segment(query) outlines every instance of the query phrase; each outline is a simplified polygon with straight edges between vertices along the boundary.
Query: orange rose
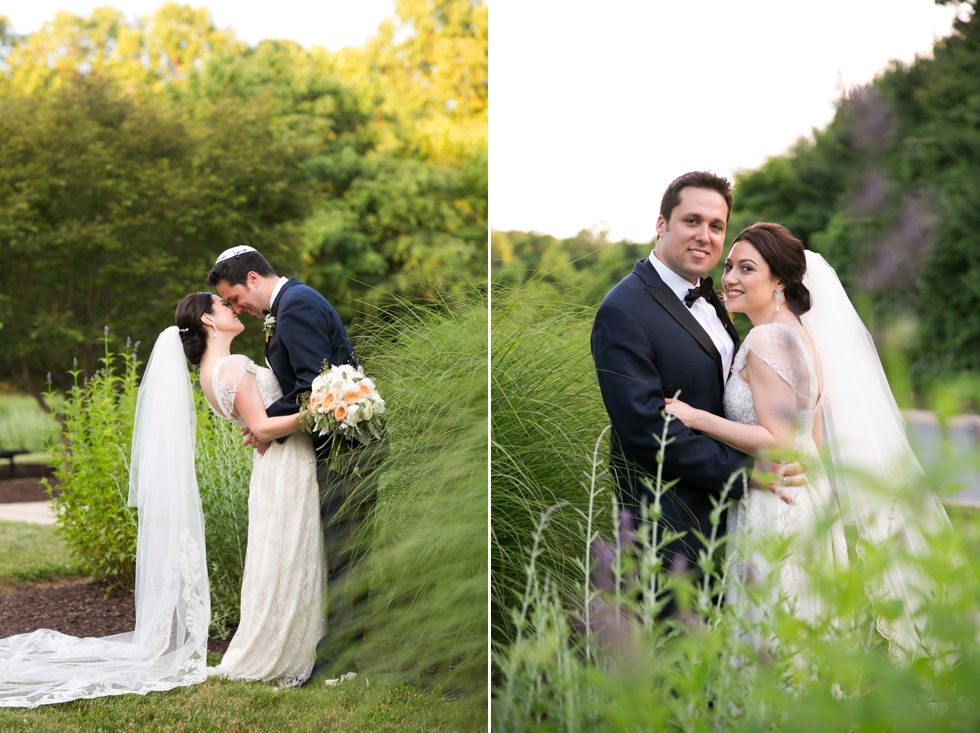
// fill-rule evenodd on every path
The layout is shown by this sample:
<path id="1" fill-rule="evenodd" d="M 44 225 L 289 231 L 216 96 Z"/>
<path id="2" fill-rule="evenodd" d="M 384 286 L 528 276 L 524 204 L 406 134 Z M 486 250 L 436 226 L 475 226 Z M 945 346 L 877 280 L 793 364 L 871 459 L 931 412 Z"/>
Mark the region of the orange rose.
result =
<path id="1" fill-rule="evenodd" d="M 347 409 L 345 405 L 339 405 L 334 412 L 334 416 L 337 421 L 342 421 L 346 417 L 347 413 Z"/>

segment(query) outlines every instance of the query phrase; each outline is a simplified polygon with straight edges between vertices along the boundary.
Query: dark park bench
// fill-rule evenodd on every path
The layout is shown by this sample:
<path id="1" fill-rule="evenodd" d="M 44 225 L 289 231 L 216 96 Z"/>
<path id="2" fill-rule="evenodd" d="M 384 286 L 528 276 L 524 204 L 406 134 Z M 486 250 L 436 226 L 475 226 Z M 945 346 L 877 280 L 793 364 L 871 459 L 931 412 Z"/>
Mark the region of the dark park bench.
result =
<path id="1" fill-rule="evenodd" d="M 15 476 L 15 465 L 14 460 L 15 456 L 30 453 L 30 451 L 22 449 L 7 450 L 0 446 L 0 460 L 5 459 L 9 459 L 10 473 L 10 477 L 12 480 Z"/>

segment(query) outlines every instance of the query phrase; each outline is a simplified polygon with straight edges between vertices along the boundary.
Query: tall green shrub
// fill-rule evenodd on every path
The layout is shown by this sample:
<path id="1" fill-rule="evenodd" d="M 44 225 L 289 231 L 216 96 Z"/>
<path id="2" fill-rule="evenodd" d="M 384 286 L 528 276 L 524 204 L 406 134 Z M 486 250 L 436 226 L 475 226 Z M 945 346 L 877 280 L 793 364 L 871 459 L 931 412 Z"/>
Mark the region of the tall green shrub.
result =
<path id="1" fill-rule="evenodd" d="M 104 337 L 104 356 L 100 360 L 103 368 L 79 383 L 80 369 L 70 370 L 74 382 L 65 399 L 62 426 L 49 435 L 48 445 L 56 478 L 61 480 L 60 493 L 52 497 L 58 531 L 79 561 L 81 569 L 95 579 L 131 588 L 135 586 L 135 558 L 137 527 L 136 510 L 128 507 L 130 453 L 138 384 L 137 371 L 139 364 L 135 349 L 128 347 L 119 355 L 110 351 L 107 326 Z"/>

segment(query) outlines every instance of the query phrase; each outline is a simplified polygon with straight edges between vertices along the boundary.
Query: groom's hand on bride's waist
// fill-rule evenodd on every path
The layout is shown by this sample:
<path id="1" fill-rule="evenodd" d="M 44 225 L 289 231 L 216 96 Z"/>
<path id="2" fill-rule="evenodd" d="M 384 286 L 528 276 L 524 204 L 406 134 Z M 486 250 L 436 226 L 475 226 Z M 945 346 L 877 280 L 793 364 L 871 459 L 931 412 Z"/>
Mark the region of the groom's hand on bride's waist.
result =
<path id="1" fill-rule="evenodd" d="M 802 486 L 806 483 L 804 466 L 797 462 L 785 464 L 773 463 L 764 463 L 757 461 L 750 484 L 754 488 L 771 491 L 787 504 L 796 504 L 790 489 Z"/>

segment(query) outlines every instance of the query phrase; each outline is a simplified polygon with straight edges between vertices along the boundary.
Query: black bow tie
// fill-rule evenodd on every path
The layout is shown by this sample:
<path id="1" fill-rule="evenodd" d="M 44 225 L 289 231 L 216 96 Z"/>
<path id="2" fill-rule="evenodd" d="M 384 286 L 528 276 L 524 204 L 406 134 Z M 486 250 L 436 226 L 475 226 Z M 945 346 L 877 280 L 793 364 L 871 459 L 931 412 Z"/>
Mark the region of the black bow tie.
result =
<path id="1" fill-rule="evenodd" d="M 700 284 L 696 287 L 690 289 L 684 297 L 684 302 L 688 309 L 692 307 L 696 300 L 703 297 L 710 302 L 709 296 L 713 291 L 713 282 L 711 277 L 701 278 Z"/>

